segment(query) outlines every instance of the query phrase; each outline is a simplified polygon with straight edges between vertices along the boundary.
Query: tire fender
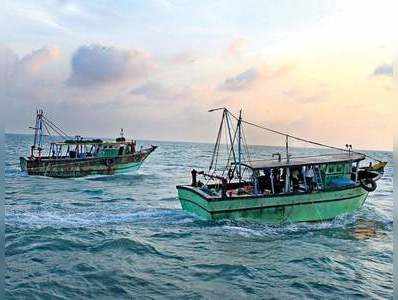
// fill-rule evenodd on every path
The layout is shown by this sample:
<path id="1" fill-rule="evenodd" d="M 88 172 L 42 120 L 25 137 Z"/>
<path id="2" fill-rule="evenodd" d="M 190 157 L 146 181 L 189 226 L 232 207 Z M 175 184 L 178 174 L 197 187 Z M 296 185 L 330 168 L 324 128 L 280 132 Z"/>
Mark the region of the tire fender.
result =
<path id="1" fill-rule="evenodd" d="M 366 191 L 371 192 L 375 191 L 377 187 L 377 185 L 375 181 L 371 179 L 366 178 L 361 180 L 360 181 L 361 187 L 366 190 Z"/>
<path id="2" fill-rule="evenodd" d="M 112 158 L 108 158 L 105 160 L 105 164 L 107 167 L 111 167 L 114 163 L 114 159 Z"/>

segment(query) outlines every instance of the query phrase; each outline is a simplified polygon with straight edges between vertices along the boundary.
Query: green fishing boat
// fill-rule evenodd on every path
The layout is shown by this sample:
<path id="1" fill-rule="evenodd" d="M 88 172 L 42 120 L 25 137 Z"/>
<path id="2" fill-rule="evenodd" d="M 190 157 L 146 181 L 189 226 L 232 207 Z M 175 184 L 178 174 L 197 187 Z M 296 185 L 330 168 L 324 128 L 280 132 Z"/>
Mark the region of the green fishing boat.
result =
<path id="1" fill-rule="evenodd" d="M 58 125 L 45 116 L 42 110 L 38 110 L 36 114 L 36 119 L 35 126 L 30 128 L 35 130 L 34 142 L 30 149 L 30 156 L 26 157 L 20 157 L 20 162 L 21 170 L 29 175 L 34 175 L 65 178 L 89 176 L 90 175 L 111 175 L 123 172 L 138 170 L 144 161 L 157 147 L 153 145 L 149 147 L 136 150 L 136 140 L 125 140 L 122 128 L 120 136 L 114 141 L 104 141 L 100 139 L 85 139 L 80 136 L 76 136 L 72 138 Z M 50 142 L 47 156 L 44 152 L 43 146 L 46 138 L 50 137 L 55 134 L 62 137 L 66 140 Z"/>
<path id="2" fill-rule="evenodd" d="M 190 184 L 177 186 L 178 196 L 183 210 L 207 220 L 232 219 L 258 220 L 272 223 L 321 221 L 331 219 L 343 214 L 351 213 L 362 207 L 369 193 L 377 188 L 376 182 L 383 174 L 386 162 L 379 161 L 375 164 L 370 163 L 363 166 L 365 159 L 374 159 L 365 154 L 353 151 L 351 145 L 347 145 L 344 149 L 325 145 L 267 128 L 242 119 L 242 113 L 236 116 L 226 109 L 222 108 L 223 113 L 209 169 L 205 171 L 191 170 L 192 180 Z M 243 128 L 243 124 L 262 129 L 285 137 L 285 154 L 274 153 L 268 157 L 252 159 L 247 146 Z M 295 140 L 333 149 L 336 153 L 307 156 L 294 156 L 290 153 L 289 140 Z M 218 165 L 222 133 L 226 130 L 227 163 L 220 167 Z"/>

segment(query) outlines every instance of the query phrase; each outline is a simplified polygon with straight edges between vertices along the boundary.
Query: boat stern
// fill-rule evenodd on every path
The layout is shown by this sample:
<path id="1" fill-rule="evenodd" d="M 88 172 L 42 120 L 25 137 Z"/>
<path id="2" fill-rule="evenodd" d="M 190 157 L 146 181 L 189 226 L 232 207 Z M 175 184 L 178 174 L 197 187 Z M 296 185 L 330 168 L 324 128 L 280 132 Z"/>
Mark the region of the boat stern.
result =
<path id="1" fill-rule="evenodd" d="M 208 220 L 212 219 L 211 212 L 210 214 L 209 204 L 204 197 L 201 196 L 199 192 L 195 190 L 195 188 L 189 185 L 179 185 L 175 188 L 177 188 L 178 194 L 178 198 L 180 201 L 182 209 L 187 212 L 193 214 L 201 219 Z"/>
<path id="2" fill-rule="evenodd" d="M 24 157 L 20 157 L 20 167 L 22 172 L 27 172 L 27 168 L 28 160 Z"/>

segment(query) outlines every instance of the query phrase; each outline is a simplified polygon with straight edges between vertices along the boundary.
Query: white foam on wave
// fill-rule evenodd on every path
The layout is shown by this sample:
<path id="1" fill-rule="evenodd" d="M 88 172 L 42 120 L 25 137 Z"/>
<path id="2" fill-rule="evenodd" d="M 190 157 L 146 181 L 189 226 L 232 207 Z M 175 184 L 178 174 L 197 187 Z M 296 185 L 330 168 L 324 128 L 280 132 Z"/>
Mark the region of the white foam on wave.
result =
<path id="1" fill-rule="evenodd" d="M 240 235 L 245 237 L 264 236 L 264 232 L 263 231 L 250 228 L 246 227 L 236 226 L 225 225 L 221 227 L 224 230 L 228 233 L 235 235 L 235 234 Z"/>
<path id="2" fill-rule="evenodd" d="M 278 225 L 243 221 L 241 222 L 237 221 L 233 221 L 233 224 L 223 224 L 220 226 L 215 224 L 214 232 L 218 234 L 220 228 L 226 235 L 237 235 L 250 238 L 251 237 L 283 237 L 284 235 L 314 232 L 326 229 L 330 229 L 345 228 L 355 223 L 357 219 L 357 215 L 344 215 L 331 220 L 322 222 L 308 223 L 304 222 L 300 223 L 286 223 Z"/>
<path id="3" fill-rule="evenodd" d="M 126 223 L 143 222 L 147 221 L 154 222 L 158 222 L 165 219 L 172 219 L 179 216 L 175 210 L 155 209 L 146 209 L 130 213 L 116 213 L 96 212 L 92 212 L 61 214 L 56 212 L 44 211 L 35 213 L 31 212 L 8 214 L 5 219 L 6 223 L 11 226 L 24 227 L 42 227 L 46 226 L 55 227 L 72 227 L 86 227 L 110 224 Z M 177 221 L 181 221 L 178 217 Z"/>

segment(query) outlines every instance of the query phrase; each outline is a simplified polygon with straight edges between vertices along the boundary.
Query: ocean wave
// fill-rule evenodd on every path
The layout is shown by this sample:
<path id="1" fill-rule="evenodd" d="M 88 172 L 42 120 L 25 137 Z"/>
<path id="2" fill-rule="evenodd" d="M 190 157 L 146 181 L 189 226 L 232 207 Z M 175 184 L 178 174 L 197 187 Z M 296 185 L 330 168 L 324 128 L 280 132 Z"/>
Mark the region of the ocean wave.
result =
<path id="1" fill-rule="evenodd" d="M 108 213 L 104 211 L 68 213 L 46 211 L 32 212 L 16 212 L 7 214 L 5 220 L 6 225 L 20 227 L 36 227 L 51 226 L 55 228 L 73 227 L 83 227 L 110 224 L 142 222 L 148 221 L 151 222 L 159 222 L 164 221 L 177 222 L 183 220 L 193 220 L 191 219 L 187 219 L 185 215 L 178 210 L 164 209 L 158 209 L 141 209 L 129 213 L 121 212 Z M 82 206 L 81 203 L 77 206 Z"/>
<path id="2" fill-rule="evenodd" d="M 147 242 L 140 241 L 129 238 L 119 238 L 115 239 L 109 239 L 97 245 L 93 246 L 90 250 L 92 252 L 105 252 L 124 251 L 132 253 L 143 256 L 144 255 L 154 255 L 159 256 L 164 258 L 168 258 L 180 260 L 183 260 L 183 258 L 179 256 L 166 253 L 166 252 L 158 250 L 156 247 Z"/>
<path id="3" fill-rule="evenodd" d="M 98 298 L 118 299 L 143 297 L 155 298 L 265 298 L 288 299 L 293 298 L 392 298 L 393 224 L 393 171 L 389 164 L 375 192 L 370 194 L 364 206 L 354 213 L 341 216 L 329 221 L 312 223 L 286 223 L 277 225 L 241 220 L 205 221 L 183 211 L 176 197 L 175 184 L 179 181 L 189 182 L 191 167 L 204 165 L 204 159 L 211 161 L 212 146 L 204 144 L 160 143 L 159 151 L 150 156 L 137 173 L 74 179 L 58 179 L 20 174 L 17 151 L 29 152 L 28 147 L 15 147 L 27 140 L 16 138 L 7 147 L 5 187 L 6 205 L 5 219 L 6 283 L 7 298 L 51 299 Z M 258 157 L 266 153 L 274 153 L 282 149 L 253 147 Z M 389 160 L 391 155 L 379 154 L 381 160 Z"/>

